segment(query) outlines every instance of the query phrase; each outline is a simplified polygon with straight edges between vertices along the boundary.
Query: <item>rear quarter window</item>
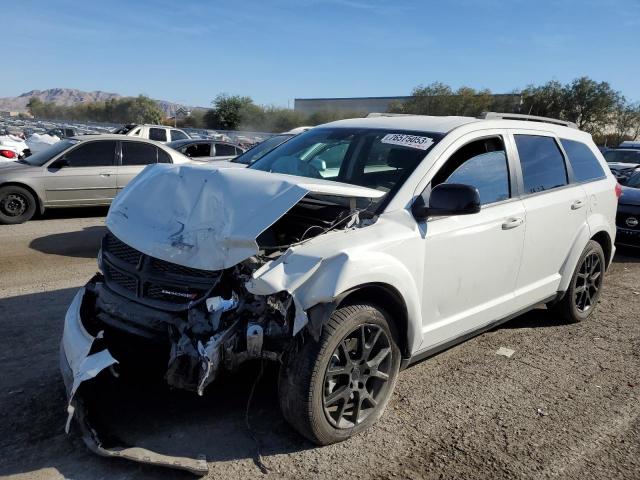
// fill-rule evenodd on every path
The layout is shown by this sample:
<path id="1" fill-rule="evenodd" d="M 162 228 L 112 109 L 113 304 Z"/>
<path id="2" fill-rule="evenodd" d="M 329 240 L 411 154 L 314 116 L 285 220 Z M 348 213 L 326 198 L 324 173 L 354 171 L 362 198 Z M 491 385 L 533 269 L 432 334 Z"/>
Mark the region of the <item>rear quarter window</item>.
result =
<path id="1" fill-rule="evenodd" d="M 536 193 L 564 186 L 568 183 L 566 170 L 563 156 L 554 138 L 546 136 L 518 134 L 514 135 L 521 165 L 525 194 Z"/>
<path id="2" fill-rule="evenodd" d="M 163 142 L 167 140 L 167 136 L 166 131 L 165 129 L 157 128 L 150 128 L 149 131 L 149 139 Z"/>
<path id="3" fill-rule="evenodd" d="M 605 174 L 598 160 L 589 147 L 582 142 L 564 139 L 560 139 L 563 147 L 567 155 L 572 168 L 576 181 L 581 182 L 585 182 L 605 178 Z"/>

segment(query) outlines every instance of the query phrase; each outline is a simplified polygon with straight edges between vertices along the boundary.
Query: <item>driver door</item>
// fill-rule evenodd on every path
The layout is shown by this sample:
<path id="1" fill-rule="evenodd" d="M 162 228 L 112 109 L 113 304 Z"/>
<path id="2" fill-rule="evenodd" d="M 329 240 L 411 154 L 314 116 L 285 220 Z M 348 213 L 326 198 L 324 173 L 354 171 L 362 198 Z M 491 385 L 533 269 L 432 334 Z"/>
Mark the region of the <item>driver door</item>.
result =
<path id="1" fill-rule="evenodd" d="M 94 141 L 82 143 L 56 160 L 45 169 L 44 180 L 47 202 L 49 206 L 82 205 L 108 205 L 115 196 L 116 192 L 116 141 Z"/>
<path id="2" fill-rule="evenodd" d="M 429 349 L 470 333 L 512 313 L 516 285 L 523 251 L 525 225 L 525 213 L 523 205 L 515 191 L 516 185 L 505 135 L 497 130 L 495 134 L 470 134 L 452 145 L 444 155 L 447 160 L 440 166 L 423 195 L 427 203 L 430 189 L 441 183 L 457 183 L 475 186 L 480 193 L 481 211 L 475 214 L 429 217 L 423 225 L 425 255 L 422 308 L 423 328 L 423 341 L 421 349 Z"/>

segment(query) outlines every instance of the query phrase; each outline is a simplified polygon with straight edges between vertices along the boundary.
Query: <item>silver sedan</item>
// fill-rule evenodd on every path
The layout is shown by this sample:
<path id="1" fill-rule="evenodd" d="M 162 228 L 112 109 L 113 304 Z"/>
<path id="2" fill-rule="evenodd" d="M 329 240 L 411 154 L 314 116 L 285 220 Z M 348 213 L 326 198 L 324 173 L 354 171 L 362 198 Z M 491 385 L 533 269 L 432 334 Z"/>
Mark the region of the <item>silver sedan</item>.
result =
<path id="1" fill-rule="evenodd" d="M 64 139 L 48 148 L 29 157 L 17 161 L 0 163 L 0 224 L 14 224 L 26 222 L 38 211 L 42 213 L 46 208 L 53 208 L 109 205 L 118 192 L 147 165 L 157 163 L 191 163 L 190 158 L 160 143 L 148 140 L 124 138 L 120 135 L 88 135 Z"/>

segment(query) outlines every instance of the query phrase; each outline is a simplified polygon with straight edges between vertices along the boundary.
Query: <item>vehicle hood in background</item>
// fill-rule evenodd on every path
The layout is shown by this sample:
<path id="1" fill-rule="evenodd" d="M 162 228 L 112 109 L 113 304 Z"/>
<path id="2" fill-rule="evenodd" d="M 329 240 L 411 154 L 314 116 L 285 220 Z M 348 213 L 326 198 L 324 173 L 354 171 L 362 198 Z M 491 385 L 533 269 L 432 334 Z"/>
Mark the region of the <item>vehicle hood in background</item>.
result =
<path id="1" fill-rule="evenodd" d="M 607 164 L 611 170 L 621 170 L 632 169 L 640 167 L 640 164 L 633 163 L 613 162 L 607 162 Z"/>
<path id="2" fill-rule="evenodd" d="M 230 267 L 258 253 L 257 237 L 309 193 L 349 197 L 380 198 L 384 192 L 368 188 L 324 180 L 270 173 L 251 169 L 220 168 L 208 166 L 158 164 L 145 168 L 113 201 L 106 219 L 106 227 L 122 241 L 150 256 L 189 267 L 207 270 L 219 270 Z"/>
<path id="3" fill-rule="evenodd" d="M 640 206 L 640 188 L 635 188 L 622 186 L 622 194 L 618 201 L 620 205 L 621 204 L 628 205 Z"/>

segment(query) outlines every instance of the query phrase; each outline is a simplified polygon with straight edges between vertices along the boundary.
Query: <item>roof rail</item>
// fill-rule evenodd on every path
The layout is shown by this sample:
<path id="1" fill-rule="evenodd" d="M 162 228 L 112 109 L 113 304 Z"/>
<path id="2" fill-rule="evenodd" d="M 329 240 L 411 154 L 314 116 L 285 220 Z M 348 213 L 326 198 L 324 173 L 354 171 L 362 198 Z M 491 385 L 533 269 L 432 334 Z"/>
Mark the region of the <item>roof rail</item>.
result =
<path id="1" fill-rule="evenodd" d="M 383 112 L 385 113 L 376 112 L 372 112 L 367 114 L 366 118 L 388 117 L 412 116 L 414 116 L 414 114 L 397 113 L 389 113 Z"/>
<path id="2" fill-rule="evenodd" d="M 481 119 L 497 119 L 514 120 L 529 121 L 554 124 L 567 127 L 577 129 L 577 125 L 573 122 L 565 121 L 552 118 L 522 114 L 509 113 L 487 112 L 483 112 L 477 117 Z"/>

